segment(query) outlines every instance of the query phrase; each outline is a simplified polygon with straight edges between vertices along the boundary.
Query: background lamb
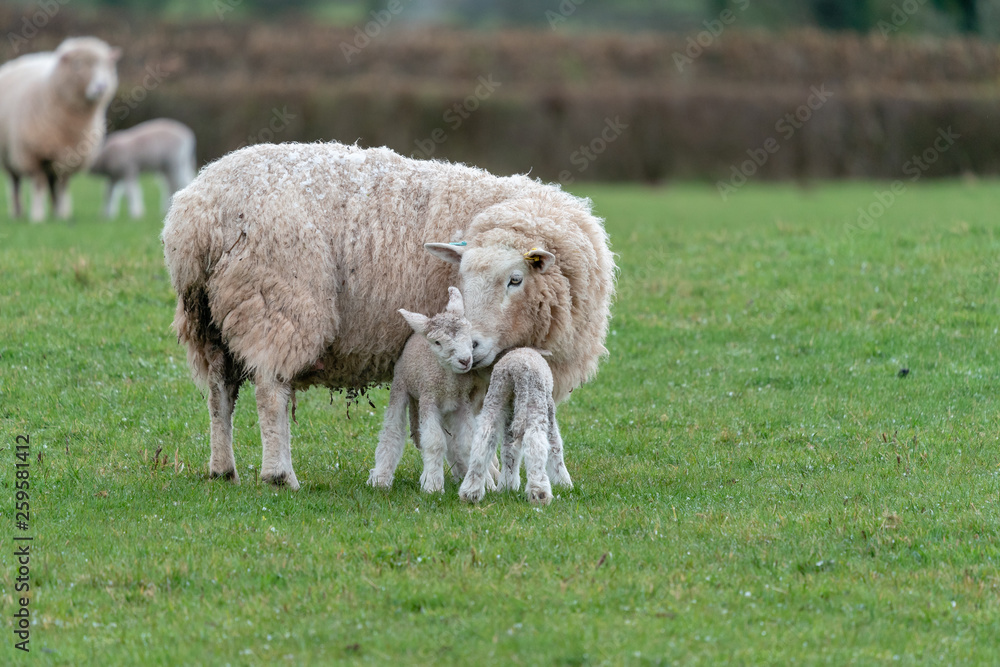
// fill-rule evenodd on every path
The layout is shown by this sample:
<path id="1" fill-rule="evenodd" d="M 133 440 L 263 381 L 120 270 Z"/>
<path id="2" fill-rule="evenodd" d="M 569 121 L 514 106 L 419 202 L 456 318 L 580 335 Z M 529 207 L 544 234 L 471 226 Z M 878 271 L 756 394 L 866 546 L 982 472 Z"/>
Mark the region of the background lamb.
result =
<path id="1" fill-rule="evenodd" d="M 108 135 L 100 152 L 90 167 L 92 173 L 107 176 L 109 181 L 105 201 L 104 214 L 108 219 L 117 216 L 123 190 L 127 197 L 130 216 L 135 220 L 145 213 L 139 178 L 140 173 L 151 172 L 160 176 L 162 214 L 167 211 L 171 196 L 193 180 L 196 172 L 195 133 L 184 124 L 170 119 L 154 119 Z"/>
<path id="2" fill-rule="evenodd" d="M 458 482 L 464 477 L 468 466 L 468 448 L 473 429 L 472 395 L 476 388 L 476 376 L 469 373 L 473 364 L 471 324 L 464 317 L 464 307 L 460 290 L 449 286 L 450 299 L 444 312 L 431 317 L 399 309 L 415 333 L 408 340 L 395 369 L 383 426 L 368 484 L 373 486 L 390 487 L 405 446 L 406 410 L 419 413 L 419 438 L 423 460 L 422 489 L 427 492 L 442 492 L 444 487 L 442 467 L 443 457 L 447 451 L 453 474 Z"/>
<path id="3" fill-rule="evenodd" d="M 537 349 L 519 348 L 504 353 L 494 366 L 483 407 L 477 419 L 475 433 L 470 447 L 468 471 L 459 491 L 462 500 L 477 502 L 482 499 L 488 481 L 487 462 L 495 452 L 498 435 L 502 438 L 500 479 L 497 488 L 519 490 L 521 453 L 523 449 L 527 476 L 526 495 L 532 503 L 547 504 L 552 500 L 551 483 L 572 487 L 572 482 L 563 462 L 563 445 L 556 420 L 553 396 L 553 376 L 546 361 Z"/>
<path id="4" fill-rule="evenodd" d="M 162 232 L 165 258 L 178 299 L 174 325 L 197 380 L 207 384 L 211 424 L 210 474 L 238 479 L 232 445 L 232 413 L 241 383 L 247 379 L 254 381 L 263 446 L 262 479 L 299 487 L 291 463 L 288 409 L 291 391 L 319 384 L 334 388 L 360 387 L 388 381 L 411 329 L 395 312 L 402 304 L 421 312 L 440 312 L 447 286 L 461 282 L 466 314 L 473 327 L 474 367 L 488 366 L 503 347 L 530 345 L 549 350 L 557 402 L 596 372 L 607 332 L 615 269 L 601 220 L 592 215 L 589 202 L 523 176 L 499 177 L 463 165 L 407 159 L 385 148 L 366 149 L 332 143 L 256 145 L 234 152 L 203 169 L 193 183 L 175 195 Z M 452 263 L 438 262 L 421 248 L 426 241 L 466 242 L 459 254 L 431 246 Z"/>
<path id="5" fill-rule="evenodd" d="M 31 221 L 44 220 L 46 190 L 50 193 L 54 214 L 66 219 L 71 213 L 71 202 L 67 189 L 69 178 L 93 160 L 105 134 L 105 111 L 117 88 L 116 62 L 121 51 L 92 36 L 66 39 L 54 53 L 41 53 L 26 55 L 4 64 L 0 70 L 0 164 L 10 174 L 12 185 L 12 213 L 16 218 L 21 216 L 20 182 L 25 177 L 32 182 Z"/>

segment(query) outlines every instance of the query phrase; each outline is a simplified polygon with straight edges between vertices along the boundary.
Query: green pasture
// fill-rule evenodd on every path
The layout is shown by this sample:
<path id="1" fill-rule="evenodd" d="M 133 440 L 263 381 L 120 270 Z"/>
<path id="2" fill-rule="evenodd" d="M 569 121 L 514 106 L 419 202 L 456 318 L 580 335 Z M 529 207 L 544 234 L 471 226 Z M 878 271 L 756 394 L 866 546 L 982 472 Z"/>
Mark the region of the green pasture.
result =
<path id="1" fill-rule="evenodd" d="M 605 219 L 621 268 L 606 361 L 595 381 L 576 390 L 559 411 L 568 467 L 577 485 L 543 509 L 530 506 L 519 493 L 492 494 L 476 508 L 461 503 L 450 479 L 443 497 L 420 493 L 418 452 L 409 447 L 389 493 L 365 486 L 388 393 L 383 389 L 348 410 L 344 397 L 318 388 L 299 396 L 292 457 L 302 489 L 296 493 L 255 482 L 261 451 L 252 390 L 243 392 L 235 420 L 240 486 L 207 478 L 209 415 L 170 327 L 175 301 L 162 263 L 156 190 L 147 182 L 147 218 L 139 222 L 100 220 L 98 181 L 75 181 L 75 219 L 38 225 L 10 221 L 0 200 L 0 637 L 0 664 L 80 665 L 363 664 L 432 665 L 999 664 L 1000 660 L 1000 393 L 998 281 L 1000 277 L 1000 182 L 980 181 L 910 183 L 883 214 L 857 225 L 858 207 L 868 208 L 889 184 L 747 185 L 724 203 L 711 185 L 579 187 Z M 15 535 L 31 535 L 31 655 L 14 650 Z M 30 530 L 15 529 L 15 439 L 17 435 L 30 435 Z"/>

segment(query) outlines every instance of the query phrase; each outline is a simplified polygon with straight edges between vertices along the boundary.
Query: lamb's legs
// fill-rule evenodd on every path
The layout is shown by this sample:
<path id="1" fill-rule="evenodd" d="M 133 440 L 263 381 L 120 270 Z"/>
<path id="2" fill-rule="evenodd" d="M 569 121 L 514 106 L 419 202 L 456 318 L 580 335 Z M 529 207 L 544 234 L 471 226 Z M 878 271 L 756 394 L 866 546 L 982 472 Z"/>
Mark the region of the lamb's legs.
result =
<path id="1" fill-rule="evenodd" d="M 528 425 L 522 439 L 527 480 L 525 489 L 528 500 L 535 504 L 549 504 L 552 499 L 552 494 L 550 481 L 546 472 L 546 465 L 549 454 L 549 432 L 547 420 L 541 423 L 533 422 Z M 514 470 L 518 474 L 518 467 Z"/>
<path id="2" fill-rule="evenodd" d="M 127 178 L 125 182 L 126 192 L 130 217 L 134 220 L 142 217 L 145 212 L 141 188 L 139 180 L 137 175 L 132 175 Z"/>
<path id="3" fill-rule="evenodd" d="M 291 388 L 288 383 L 277 380 L 258 377 L 255 383 L 255 390 L 262 441 L 262 449 L 261 480 L 277 485 L 286 485 L 295 491 L 300 487 L 291 463 L 289 409 Z"/>
<path id="4" fill-rule="evenodd" d="M 453 434 L 448 437 L 447 459 L 450 466 L 453 478 L 456 483 L 461 483 L 467 473 L 469 461 L 469 452 L 475 429 L 475 419 L 470 406 L 464 405 L 455 412 L 453 422 Z"/>
<path id="5" fill-rule="evenodd" d="M 552 485 L 564 486 L 572 489 L 573 483 L 564 462 L 563 443 L 555 416 L 555 408 L 553 403 L 549 409 L 549 452 L 547 462 L 547 472 Z"/>
<path id="6" fill-rule="evenodd" d="M 459 491 L 460 498 L 464 501 L 476 503 L 483 498 L 487 485 L 491 484 L 494 489 L 495 484 L 489 469 L 491 455 L 496 459 L 496 442 L 498 432 L 507 430 L 505 415 L 501 409 L 487 401 L 476 422 L 476 428 L 469 451 L 469 467 Z"/>
<path id="7" fill-rule="evenodd" d="M 30 211 L 30 218 L 31 222 L 40 222 L 44 221 L 46 214 L 46 201 L 48 194 L 48 182 L 44 174 L 38 174 L 32 178 L 31 206 Z"/>
<path id="8" fill-rule="evenodd" d="M 367 484 L 374 487 L 383 487 L 388 488 L 392 486 L 395 471 L 398 466 L 405 447 L 406 429 L 407 424 L 406 415 L 407 405 L 411 404 L 404 385 L 400 383 L 394 382 L 390 390 L 389 402 L 386 408 L 382 429 L 375 454 L 375 467 L 371 469 Z"/>
<path id="9" fill-rule="evenodd" d="M 504 439 L 501 448 L 501 465 L 500 478 L 498 482 L 498 490 L 512 490 L 517 491 L 520 487 L 520 468 L 522 453 L 522 438 L 515 438 L 509 430 L 504 435 Z"/>
<path id="10" fill-rule="evenodd" d="M 222 477 L 238 483 L 239 477 L 236 467 L 232 441 L 233 413 L 239 390 L 240 382 L 234 379 L 234 373 L 224 357 L 220 353 L 209 365 L 209 392 L 208 401 L 211 423 L 210 439 L 211 451 L 209 470 L 211 477 Z"/>
<path id="11" fill-rule="evenodd" d="M 116 219 L 120 208 L 120 202 L 123 192 L 123 185 L 121 181 L 111 179 L 108 183 L 105 202 L 104 215 L 105 219 Z"/>
<path id="12" fill-rule="evenodd" d="M 422 490 L 429 493 L 443 492 L 444 488 L 443 459 L 447 445 L 446 436 L 441 424 L 441 416 L 436 407 L 425 401 L 420 407 L 420 428 L 421 450 L 423 461 L 423 471 L 420 478 Z"/>

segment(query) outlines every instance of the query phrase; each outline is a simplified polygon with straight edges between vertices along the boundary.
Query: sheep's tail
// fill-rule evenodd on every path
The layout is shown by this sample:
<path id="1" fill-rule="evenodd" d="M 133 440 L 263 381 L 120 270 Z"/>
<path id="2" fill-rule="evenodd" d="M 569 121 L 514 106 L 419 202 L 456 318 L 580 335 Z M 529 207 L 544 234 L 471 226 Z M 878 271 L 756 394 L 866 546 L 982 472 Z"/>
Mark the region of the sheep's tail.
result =
<path id="1" fill-rule="evenodd" d="M 209 302 L 208 281 L 211 262 L 211 231 L 215 225 L 216 209 L 194 196 L 189 187 L 175 194 L 166 217 L 161 237 L 164 247 L 164 256 L 173 287 L 177 295 L 177 304 L 172 325 L 179 342 L 186 346 L 188 363 L 196 383 L 203 387 L 208 384 L 211 361 L 224 352 L 221 332 L 213 321 Z"/>

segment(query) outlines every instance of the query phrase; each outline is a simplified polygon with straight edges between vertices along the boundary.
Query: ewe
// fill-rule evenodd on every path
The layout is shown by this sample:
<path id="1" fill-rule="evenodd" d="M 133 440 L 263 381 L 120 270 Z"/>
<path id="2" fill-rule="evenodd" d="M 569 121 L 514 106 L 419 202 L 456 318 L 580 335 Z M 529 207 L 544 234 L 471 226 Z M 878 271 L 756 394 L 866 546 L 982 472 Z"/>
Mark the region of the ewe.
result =
<path id="1" fill-rule="evenodd" d="M 106 218 L 117 217 L 123 189 L 127 197 L 130 217 L 134 219 L 140 218 L 145 212 L 139 180 L 139 173 L 150 172 L 161 175 L 161 214 L 166 212 L 172 195 L 192 181 L 196 174 L 195 139 L 194 132 L 184 124 L 170 119 L 153 119 L 139 124 L 129 129 L 111 133 L 90 168 L 92 173 L 107 176 L 109 181 L 105 201 L 104 214 Z"/>
<path id="2" fill-rule="evenodd" d="M 450 298 L 446 310 L 430 318 L 404 309 L 399 310 L 415 333 L 409 337 L 395 369 L 383 426 L 375 456 L 375 467 L 371 470 L 368 482 L 371 486 L 390 487 L 405 446 L 406 418 L 407 407 L 419 415 L 419 441 L 423 458 L 422 489 L 428 493 L 444 491 L 443 457 L 446 452 L 457 482 L 466 474 L 468 455 L 468 441 L 472 431 L 472 395 L 476 388 L 476 377 L 469 373 L 473 364 L 472 332 L 470 323 L 465 319 L 462 295 L 456 287 L 449 287 Z"/>
<path id="3" fill-rule="evenodd" d="M 37 53 L 23 56 L 0 66 L 0 165 L 9 173 L 12 183 L 12 213 L 16 218 L 21 216 L 20 183 L 24 177 L 32 180 L 31 220 L 37 222 L 45 218 L 45 190 L 50 193 L 54 213 L 65 220 L 71 213 L 72 205 L 67 189 L 69 178 L 78 171 L 88 167 L 105 135 L 105 111 L 117 88 L 116 62 L 121 51 L 92 36 L 64 40 L 54 53 Z"/>
<path id="4" fill-rule="evenodd" d="M 523 448 L 527 477 L 526 496 L 534 504 L 549 504 L 552 498 L 551 483 L 572 487 L 572 481 L 564 465 L 562 441 L 556 420 L 553 396 L 553 377 L 548 364 L 537 349 L 518 348 L 504 353 L 493 367 L 488 390 L 482 409 L 477 419 L 475 432 L 468 456 L 468 471 L 459 491 L 460 498 L 471 503 L 481 500 L 488 482 L 487 461 L 495 453 L 498 435 L 504 437 L 500 456 L 502 467 L 497 488 L 517 490 L 520 486 L 520 463 Z"/>
<path id="5" fill-rule="evenodd" d="M 395 311 L 402 303 L 419 312 L 440 312 L 447 286 L 459 284 L 473 331 L 473 367 L 488 367 L 501 350 L 527 345 L 549 351 L 557 403 L 594 374 L 605 350 L 615 267 L 602 221 L 592 214 L 590 202 L 524 176 L 499 177 L 464 165 L 408 159 L 384 148 L 363 149 L 334 143 L 257 145 L 238 150 L 203 168 L 193 183 L 174 195 L 162 234 L 165 258 L 177 299 L 174 326 L 196 379 L 207 386 L 211 423 L 210 474 L 238 480 L 232 441 L 232 415 L 239 388 L 247 380 L 254 382 L 263 450 L 261 479 L 299 487 L 291 460 L 289 412 L 292 391 L 318 384 L 332 388 L 361 388 L 388 381 L 411 330 Z M 431 252 L 451 263 L 437 262 L 423 248 L 429 240 Z"/>

